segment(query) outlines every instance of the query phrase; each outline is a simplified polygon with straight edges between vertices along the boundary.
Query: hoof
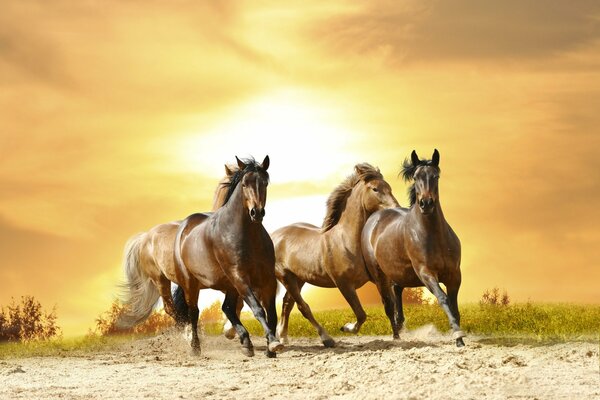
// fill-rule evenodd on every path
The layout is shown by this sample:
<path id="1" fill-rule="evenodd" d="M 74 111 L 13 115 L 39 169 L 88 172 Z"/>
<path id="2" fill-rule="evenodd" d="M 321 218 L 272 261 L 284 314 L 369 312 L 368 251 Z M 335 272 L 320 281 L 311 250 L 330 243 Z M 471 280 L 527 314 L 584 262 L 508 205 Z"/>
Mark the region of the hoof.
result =
<path id="1" fill-rule="evenodd" d="M 242 347 L 242 352 L 245 356 L 249 357 L 253 357 L 254 355 L 254 349 L 251 347 Z"/>
<path id="2" fill-rule="evenodd" d="M 324 347 L 328 348 L 332 348 L 336 346 L 336 342 L 331 338 L 327 338 L 329 339 L 322 340 Z"/>
<path id="3" fill-rule="evenodd" d="M 397 333 L 393 335 L 393 340 L 400 340 L 400 338 L 399 333 L 398 335 Z"/>
<path id="4" fill-rule="evenodd" d="M 282 343 L 276 340 L 274 340 L 268 344 L 268 351 L 273 352 L 278 352 L 284 349 L 282 348 L 284 347 Z"/>
<path id="5" fill-rule="evenodd" d="M 357 325 L 356 323 L 348 323 L 346 324 L 340 328 L 341 331 L 347 333 L 351 333 L 355 334 L 358 332 Z"/>
<path id="6" fill-rule="evenodd" d="M 459 330 L 454 332 L 453 333 L 453 339 L 459 339 L 465 337 L 466 337 L 466 335 L 463 331 Z"/>
<path id="7" fill-rule="evenodd" d="M 276 358 L 278 353 L 274 352 L 267 350 L 265 353 L 266 357 L 269 358 Z"/>
<path id="8" fill-rule="evenodd" d="M 230 328 L 232 329 L 226 330 L 224 332 L 225 339 L 226 338 L 230 340 L 234 339 L 236 335 L 236 332 L 234 328 Z"/>
<path id="9" fill-rule="evenodd" d="M 198 347 L 192 346 L 190 350 L 190 354 L 194 356 L 199 356 L 201 354 L 201 350 L 199 346 Z"/>
<path id="10" fill-rule="evenodd" d="M 457 340 L 456 338 L 456 347 L 460 348 L 465 346 L 465 344 L 462 338 L 458 338 Z"/>

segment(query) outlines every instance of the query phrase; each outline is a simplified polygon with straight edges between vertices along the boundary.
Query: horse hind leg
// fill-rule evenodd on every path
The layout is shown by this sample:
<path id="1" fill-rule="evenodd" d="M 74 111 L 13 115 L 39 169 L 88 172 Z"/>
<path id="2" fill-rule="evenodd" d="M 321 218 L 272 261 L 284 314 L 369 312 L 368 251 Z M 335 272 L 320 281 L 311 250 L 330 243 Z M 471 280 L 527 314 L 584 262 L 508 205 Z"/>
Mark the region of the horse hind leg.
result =
<path id="1" fill-rule="evenodd" d="M 191 323 L 192 333 L 191 346 L 193 354 L 200 354 L 200 340 L 198 334 L 198 329 L 199 313 L 198 302 L 199 290 L 195 284 L 190 287 L 188 287 L 184 290 L 186 302 L 188 306 L 188 316 Z"/>
<path id="2" fill-rule="evenodd" d="M 160 294 L 163 301 L 164 307 L 165 312 L 176 322 L 176 324 L 180 325 L 185 321 L 182 321 L 176 310 L 171 292 L 171 282 L 162 274 L 158 281 L 157 286 Z"/>
<path id="3" fill-rule="evenodd" d="M 323 327 L 315 319 L 309 306 L 301 296 L 300 289 L 305 282 L 299 282 L 295 275 L 287 274 L 284 278 L 282 283 L 295 301 L 299 310 L 302 314 L 313 326 L 317 331 L 324 346 L 327 347 L 335 347 L 335 342 Z"/>
<path id="4" fill-rule="evenodd" d="M 289 320 L 290 314 L 296 302 L 288 290 L 286 292 L 283 299 L 282 306 L 281 317 L 279 323 L 277 327 L 277 335 L 284 345 L 288 343 L 288 330 Z"/>
<path id="5" fill-rule="evenodd" d="M 254 355 L 254 349 L 248 332 L 241 322 L 238 315 L 239 314 L 238 310 L 241 310 L 239 295 L 235 292 L 227 292 L 222 305 L 222 310 L 231 323 L 233 328 L 237 333 L 240 339 L 240 342 L 242 346 L 242 351 L 246 356 L 251 357 Z"/>

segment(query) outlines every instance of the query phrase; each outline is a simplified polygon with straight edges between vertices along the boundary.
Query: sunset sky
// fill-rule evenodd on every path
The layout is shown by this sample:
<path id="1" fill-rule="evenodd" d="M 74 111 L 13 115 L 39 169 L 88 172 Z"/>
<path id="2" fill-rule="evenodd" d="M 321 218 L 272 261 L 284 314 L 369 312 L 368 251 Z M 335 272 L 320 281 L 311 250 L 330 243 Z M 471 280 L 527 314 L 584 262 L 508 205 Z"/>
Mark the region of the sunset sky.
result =
<path id="1" fill-rule="evenodd" d="M 379 166 L 401 204 L 407 205 L 406 186 L 397 176 L 402 161 L 414 149 L 428 158 L 436 147 L 441 155 L 440 198 L 446 217 L 463 242 L 461 302 L 477 301 L 486 287 L 506 288 L 515 301 L 600 303 L 600 5 L 597 1 L 483 2 L 478 0 L 337 2 L 333 1 L 57 1 L 3 0 L 0 26 L 0 305 L 29 293 L 49 308 L 57 304 L 59 323 L 67 334 L 84 333 L 113 299 L 122 274 L 120 262 L 124 244 L 130 236 L 155 225 L 209 209 L 216 184 L 234 155 L 271 159 L 266 225 L 270 229 L 301 220 L 320 225 L 327 195 L 360 161 Z M 307 292 L 313 308 L 344 305 L 336 290 Z M 364 300 L 376 300 L 371 286 L 362 292 Z"/>

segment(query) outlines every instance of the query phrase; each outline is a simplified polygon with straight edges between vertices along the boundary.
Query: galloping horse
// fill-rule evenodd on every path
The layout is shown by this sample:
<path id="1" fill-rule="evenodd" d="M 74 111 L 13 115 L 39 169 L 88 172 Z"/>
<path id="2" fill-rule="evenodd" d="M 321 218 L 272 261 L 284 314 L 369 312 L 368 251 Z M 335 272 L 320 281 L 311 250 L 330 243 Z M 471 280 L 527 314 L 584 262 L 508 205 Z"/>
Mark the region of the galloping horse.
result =
<path id="1" fill-rule="evenodd" d="M 405 287 L 417 287 L 424 286 L 435 295 L 440 305 L 447 315 L 458 347 L 465 346 L 462 338 L 466 335 L 460 329 L 460 317 L 457 300 L 461 279 L 460 263 L 461 255 L 460 241 L 444 217 L 439 199 L 438 181 L 440 176 L 439 153 L 436 148 L 431 160 L 420 160 L 415 151 L 411 152 L 411 161 L 404 160 L 402 174 L 406 181 L 414 181 L 409 190 L 411 207 L 407 209 L 401 207 L 383 210 L 373 214 L 368 220 L 362 232 L 362 251 L 368 270 L 380 293 L 386 313 L 391 323 L 394 338 L 397 339 L 404 320 L 402 305 L 402 292 Z M 447 289 L 447 295 L 440 286 L 439 282 L 444 283 Z M 391 292 L 392 283 L 395 297 L 395 302 Z"/>
<path id="2" fill-rule="evenodd" d="M 193 214 L 182 221 L 175 237 L 174 255 L 178 271 L 183 274 L 180 286 L 184 294 L 192 329 L 192 348 L 199 350 L 199 340 L 197 330 L 199 311 L 197 305 L 199 290 L 205 288 L 220 290 L 226 294 L 222 309 L 238 333 L 244 353 L 249 356 L 254 354 L 253 347 L 247 330 L 241 323 L 236 311 L 239 297 L 245 301 L 265 330 L 267 339 L 267 356 L 272 357 L 283 347 L 276 337 L 277 316 L 275 306 L 275 299 L 277 284 L 274 271 L 275 258 L 272 241 L 262 224 L 268 181 L 269 156 L 260 164 L 252 160 L 237 160 L 239 169 L 232 174 L 224 201 L 224 205 L 211 214 Z M 182 295 L 180 289 L 176 294 L 175 303 L 180 304 L 177 297 Z"/>
<path id="3" fill-rule="evenodd" d="M 272 235 L 276 257 L 276 265 L 275 270 L 277 278 L 285 287 L 287 291 L 284 296 L 280 323 L 278 327 L 278 336 L 286 343 L 289 317 L 295 302 L 304 317 L 308 319 L 317 331 L 325 347 L 333 347 L 335 342 L 315 319 L 308 305 L 301 296 L 301 288 L 305 283 L 328 288 L 338 287 L 344 297 L 355 313 L 357 322 L 346 324 L 340 329 L 345 332 L 357 333 L 366 319 L 366 315 L 355 291 L 369 280 L 363 260 L 360 244 L 360 235 L 364 224 L 370 215 L 381 208 L 398 206 L 390 186 L 384 179 L 380 171 L 368 164 L 364 163 L 354 166 L 354 173 L 345 180 L 332 192 L 327 201 L 327 214 L 321 228 L 305 223 L 297 223 L 276 230 Z"/>
<path id="4" fill-rule="evenodd" d="M 174 221 L 158 225 L 145 232 L 137 234 L 128 241 L 125 247 L 124 268 L 127 281 L 124 287 L 124 295 L 125 311 L 118 322 L 121 327 L 129 327 L 142 322 L 150 315 L 159 298 L 162 297 L 165 311 L 170 316 L 179 324 L 189 322 L 188 312 L 179 312 L 173 301 L 171 293 L 171 281 L 179 285 L 181 284 L 182 273 L 177 271 L 174 259 L 174 242 L 181 221 Z M 225 165 L 226 176 L 221 180 L 215 192 L 212 211 L 215 211 L 223 205 L 227 190 L 231 177 L 236 170 L 237 166 Z"/>

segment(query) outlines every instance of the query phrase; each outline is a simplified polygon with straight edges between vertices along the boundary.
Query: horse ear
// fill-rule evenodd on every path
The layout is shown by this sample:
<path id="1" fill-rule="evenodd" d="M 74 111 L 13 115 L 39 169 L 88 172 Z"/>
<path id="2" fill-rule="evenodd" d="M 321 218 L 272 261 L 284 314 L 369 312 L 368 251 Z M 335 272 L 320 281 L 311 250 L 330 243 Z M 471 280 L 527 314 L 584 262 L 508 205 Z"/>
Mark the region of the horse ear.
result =
<path id="1" fill-rule="evenodd" d="M 411 158 L 412 164 L 413 166 L 417 166 L 420 164 L 420 160 L 415 150 L 413 150 L 411 154 Z"/>
<path id="2" fill-rule="evenodd" d="M 266 171 L 269 167 L 270 163 L 270 160 L 268 155 L 267 154 L 261 165 L 262 169 Z"/>
<path id="3" fill-rule="evenodd" d="M 244 170 L 246 168 L 246 164 L 242 161 L 236 156 L 237 157 L 235 157 L 239 168 L 241 169 L 239 170 Z"/>
<path id="4" fill-rule="evenodd" d="M 227 164 L 224 165 L 225 169 L 225 172 L 228 177 L 233 175 L 234 171 L 233 169 L 234 167 Z"/>
<path id="5" fill-rule="evenodd" d="M 437 149 L 434 149 L 434 152 L 432 158 L 432 165 L 436 167 L 440 166 L 439 165 L 440 157 L 439 153 Z"/>

